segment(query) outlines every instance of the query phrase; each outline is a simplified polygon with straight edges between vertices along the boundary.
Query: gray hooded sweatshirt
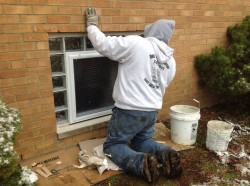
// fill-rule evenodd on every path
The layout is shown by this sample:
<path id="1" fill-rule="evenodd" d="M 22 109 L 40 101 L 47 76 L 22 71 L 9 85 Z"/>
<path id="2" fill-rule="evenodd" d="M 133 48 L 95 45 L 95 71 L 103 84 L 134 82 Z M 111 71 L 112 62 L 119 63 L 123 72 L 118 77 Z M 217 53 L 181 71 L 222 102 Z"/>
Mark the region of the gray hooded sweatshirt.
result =
<path id="1" fill-rule="evenodd" d="M 131 110 L 152 111 L 162 108 L 162 102 L 165 91 L 174 77 L 176 70 L 176 64 L 173 55 L 173 49 L 167 45 L 173 33 L 175 22 L 167 20 L 160 20 L 145 27 L 145 33 L 144 31 L 145 38 L 139 36 L 133 35 L 125 37 L 105 36 L 97 27 L 92 25 L 87 27 L 88 36 L 94 48 L 101 54 L 119 63 L 117 79 L 116 79 L 113 91 L 113 97 L 115 104 L 118 108 Z"/>

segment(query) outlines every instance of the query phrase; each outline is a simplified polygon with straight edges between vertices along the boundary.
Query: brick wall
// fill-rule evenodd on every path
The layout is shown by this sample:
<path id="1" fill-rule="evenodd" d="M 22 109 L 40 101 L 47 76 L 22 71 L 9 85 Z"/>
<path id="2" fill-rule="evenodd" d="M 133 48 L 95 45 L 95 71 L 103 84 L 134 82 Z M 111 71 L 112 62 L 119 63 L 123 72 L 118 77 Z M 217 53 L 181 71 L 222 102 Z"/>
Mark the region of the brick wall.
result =
<path id="1" fill-rule="evenodd" d="M 175 56 L 177 64 L 177 74 L 164 99 L 163 109 L 160 111 L 159 118 L 167 117 L 167 113 L 170 106 L 179 103 L 183 103 L 194 98 L 200 100 L 202 106 L 206 106 L 213 103 L 213 98 L 209 92 L 197 86 L 197 74 L 193 67 L 194 58 L 197 54 L 209 52 L 212 47 L 216 45 L 223 46 L 227 44 L 226 36 L 225 32 L 227 27 L 241 21 L 250 11 L 250 0 L 244 0 L 143 0 L 138 1 L 126 0 L 104 0 L 100 1 L 96 0 L 0 0 L 0 90 L 3 100 L 12 107 L 18 108 L 21 112 L 23 129 L 17 140 L 16 147 L 20 155 L 25 159 L 40 154 L 76 144 L 82 140 L 88 139 L 99 136 L 104 136 L 106 129 L 101 129 L 60 140 L 57 140 L 52 87 L 48 40 L 48 33 L 61 32 L 86 32 L 84 15 L 87 6 L 92 6 L 96 7 L 98 12 L 101 16 L 101 21 L 100 28 L 104 31 L 128 31 L 143 30 L 145 25 L 161 18 L 174 19 L 176 22 L 176 29 L 172 40 L 170 44 L 175 50 Z"/>

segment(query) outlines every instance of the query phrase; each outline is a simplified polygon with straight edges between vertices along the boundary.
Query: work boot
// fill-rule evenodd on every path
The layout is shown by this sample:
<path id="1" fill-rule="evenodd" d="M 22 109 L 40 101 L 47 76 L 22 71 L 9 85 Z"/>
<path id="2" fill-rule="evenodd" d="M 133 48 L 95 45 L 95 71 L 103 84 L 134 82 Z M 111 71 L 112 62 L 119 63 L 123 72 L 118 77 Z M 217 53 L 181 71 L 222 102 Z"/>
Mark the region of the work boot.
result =
<path id="1" fill-rule="evenodd" d="M 182 174 L 182 170 L 179 153 L 172 149 L 168 149 L 170 150 L 163 150 L 160 159 L 158 159 L 159 163 L 162 164 L 161 171 L 161 175 L 166 176 L 168 178 L 175 178 L 181 175 Z"/>
<path id="2" fill-rule="evenodd" d="M 143 164 L 143 171 L 144 177 L 146 177 L 148 182 L 152 183 L 156 181 L 158 178 L 160 174 L 158 166 L 158 161 L 155 155 L 147 154 L 144 155 Z"/>

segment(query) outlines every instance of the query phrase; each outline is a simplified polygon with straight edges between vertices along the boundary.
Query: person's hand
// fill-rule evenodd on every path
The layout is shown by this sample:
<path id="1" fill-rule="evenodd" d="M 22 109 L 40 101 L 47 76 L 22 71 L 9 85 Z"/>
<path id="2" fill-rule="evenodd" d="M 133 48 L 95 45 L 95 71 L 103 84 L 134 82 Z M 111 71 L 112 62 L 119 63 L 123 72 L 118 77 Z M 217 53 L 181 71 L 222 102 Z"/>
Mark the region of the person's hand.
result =
<path id="1" fill-rule="evenodd" d="M 99 18 L 99 17 L 96 13 L 96 9 L 93 7 L 89 7 L 88 9 L 87 7 L 86 14 L 86 25 L 88 26 L 93 25 L 98 26 Z"/>

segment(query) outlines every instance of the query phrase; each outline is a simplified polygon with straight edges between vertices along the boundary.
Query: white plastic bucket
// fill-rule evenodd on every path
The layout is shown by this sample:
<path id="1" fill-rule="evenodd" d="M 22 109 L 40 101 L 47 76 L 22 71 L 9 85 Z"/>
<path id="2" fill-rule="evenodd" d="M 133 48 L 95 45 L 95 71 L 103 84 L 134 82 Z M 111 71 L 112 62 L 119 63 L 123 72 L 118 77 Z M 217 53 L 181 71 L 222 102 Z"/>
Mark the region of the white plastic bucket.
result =
<path id="1" fill-rule="evenodd" d="M 191 145 L 195 143 L 196 141 L 197 131 L 198 125 L 198 121 L 200 118 L 200 109 L 196 107 L 187 105 L 176 105 L 171 107 L 170 108 L 170 113 L 169 113 L 171 121 L 170 123 L 171 129 L 171 140 L 176 143 L 178 144 L 187 145 Z"/>
<path id="2" fill-rule="evenodd" d="M 212 120 L 208 122 L 207 127 L 207 131 L 206 146 L 209 150 L 218 151 L 226 151 L 231 138 L 231 134 L 233 130 L 233 126 L 226 122 L 221 121 L 217 120 Z"/>

